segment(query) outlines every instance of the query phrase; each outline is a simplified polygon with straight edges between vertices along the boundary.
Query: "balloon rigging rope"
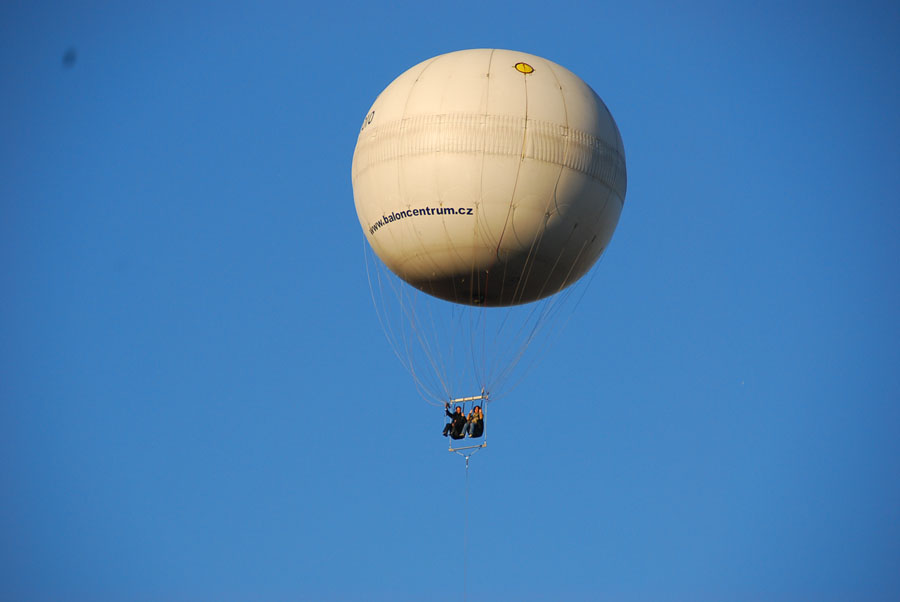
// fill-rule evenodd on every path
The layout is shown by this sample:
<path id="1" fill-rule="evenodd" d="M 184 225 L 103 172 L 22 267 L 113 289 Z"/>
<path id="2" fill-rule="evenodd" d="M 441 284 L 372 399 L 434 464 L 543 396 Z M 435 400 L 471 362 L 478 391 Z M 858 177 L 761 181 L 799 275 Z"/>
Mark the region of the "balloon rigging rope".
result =
<path id="1" fill-rule="evenodd" d="M 571 285 L 565 290 L 537 303 L 533 311 L 537 311 L 540 306 L 540 313 L 533 321 L 530 315 L 528 320 L 522 323 L 518 332 L 512 340 L 523 340 L 516 353 L 502 372 L 497 375 L 498 380 L 502 380 L 510 375 L 522 359 L 526 350 L 553 315 L 564 307 L 573 290 L 573 286 Z M 533 362 L 530 367 L 522 374 L 513 388 L 530 373 L 535 364 Z M 565 245 L 557 257 L 551 275 L 556 268 L 566 249 Z M 587 243 L 584 243 L 579 251 L 573 266 L 577 264 L 577 260 L 583 252 Z M 526 337 L 523 332 L 528 324 L 533 324 Z M 571 266 L 566 276 L 565 282 L 571 277 Z M 558 334 L 562 330 L 558 328 L 556 332 L 551 334 Z"/>
<path id="2" fill-rule="evenodd" d="M 571 284 L 565 290 L 533 303 L 526 318 L 518 322 L 516 332 L 509 337 L 516 347 L 510 350 L 504 367 L 499 365 L 500 358 L 495 358 L 495 367 L 492 371 L 493 379 L 490 386 L 491 390 L 495 389 L 496 385 L 510 377 L 523 357 L 527 349 L 547 323 L 565 304 L 572 291 Z M 543 237 L 543 231 L 534 237 L 521 273 L 527 281 L 532 270 L 534 253 Z M 568 243 L 561 248 L 546 279 L 541 288 L 542 294 L 547 284 L 558 267 L 561 259 L 567 250 Z M 536 363 L 531 363 L 512 386 L 507 389 L 507 394 L 521 382 L 532 370 Z M 565 277 L 564 282 L 570 279 L 574 266 L 586 247 L 587 243 L 583 244 Z M 570 242 L 575 229 L 567 237 Z M 498 340 L 500 332 L 506 320 L 498 331 Z"/>
<path id="3" fill-rule="evenodd" d="M 385 298 L 385 280 L 387 279 L 400 306 L 400 311 L 409 321 L 413 330 L 418 330 L 415 325 L 415 313 L 410 313 L 404 300 L 404 294 L 398 284 L 390 285 L 392 281 L 386 273 L 382 274 L 387 267 L 379 268 L 379 259 L 370 257 L 369 253 L 374 253 L 364 238 L 363 242 L 367 276 L 371 297 L 376 314 L 384 335 L 388 341 L 394 354 L 413 379 L 417 389 L 424 400 L 433 405 L 443 404 L 441 400 L 436 397 L 429 386 L 423 382 L 415 367 L 413 359 L 412 338 L 402 334 L 397 335 L 388 319 L 387 310 L 388 304 Z M 423 339 L 419 338 L 420 344 L 424 350 L 428 346 L 423 343 Z M 434 373 L 440 377 L 440 371 L 435 368 Z M 405 350 L 406 358 L 400 351 Z M 400 320 L 401 326 L 407 322 Z M 401 346 L 399 341 L 403 341 L 405 345 Z M 374 266 L 370 266 L 370 262 L 374 262 Z M 432 360 L 432 367 L 436 366 Z M 376 297 L 376 288 L 379 293 Z"/>
<path id="4" fill-rule="evenodd" d="M 446 371 L 442 368 L 443 362 L 438 337 L 435 337 L 434 342 L 428 339 L 426 329 L 420 326 L 424 323 L 419 320 L 419 316 L 413 303 L 418 298 L 418 294 L 414 293 L 408 297 L 412 302 L 402 305 L 408 318 L 408 321 L 412 327 L 413 333 L 432 369 L 432 373 L 440 380 L 442 388 L 447 392 Z M 412 346 L 412 335 L 406 344 L 409 348 L 410 365 L 414 367 L 412 356 L 416 353 Z M 435 328 L 432 312 L 427 312 L 431 318 L 432 328 Z"/>
<path id="5" fill-rule="evenodd" d="M 545 309 L 546 315 L 540 317 L 540 323 L 535 325 L 535 329 L 542 329 L 548 324 L 554 324 L 555 328 L 550 332 L 546 334 L 546 343 L 539 352 L 532 356 L 526 369 L 521 370 L 515 383 L 510 383 L 507 391 L 511 391 L 520 385 L 539 363 L 543 355 L 547 353 L 553 342 L 564 330 L 575 313 L 576 309 L 580 304 L 596 274 L 596 270 L 591 269 L 588 280 L 580 280 L 552 298 Z M 517 359 L 510 366 L 505 376 L 510 376 L 518 363 L 524 356 L 525 348 L 524 344 Z M 570 300 L 575 294 L 577 289 L 579 293 L 573 305 Z M 565 319 L 560 324 L 558 315 L 564 315 Z M 531 337 L 539 336 L 536 331 Z"/>

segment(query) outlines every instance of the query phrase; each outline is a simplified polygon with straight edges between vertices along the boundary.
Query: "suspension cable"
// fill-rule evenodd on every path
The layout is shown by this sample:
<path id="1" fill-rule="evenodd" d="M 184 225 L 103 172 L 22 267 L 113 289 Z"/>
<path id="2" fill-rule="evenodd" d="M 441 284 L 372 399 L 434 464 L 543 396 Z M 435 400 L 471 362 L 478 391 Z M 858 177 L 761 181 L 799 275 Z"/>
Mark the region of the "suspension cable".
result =
<path id="1" fill-rule="evenodd" d="M 468 553 L 468 535 L 469 491 L 469 461 L 470 455 L 465 455 L 465 494 L 464 511 L 465 515 L 464 524 L 464 540 L 463 563 L 463 598 L 464 602 L 467 598 L 467 575 Z"/>

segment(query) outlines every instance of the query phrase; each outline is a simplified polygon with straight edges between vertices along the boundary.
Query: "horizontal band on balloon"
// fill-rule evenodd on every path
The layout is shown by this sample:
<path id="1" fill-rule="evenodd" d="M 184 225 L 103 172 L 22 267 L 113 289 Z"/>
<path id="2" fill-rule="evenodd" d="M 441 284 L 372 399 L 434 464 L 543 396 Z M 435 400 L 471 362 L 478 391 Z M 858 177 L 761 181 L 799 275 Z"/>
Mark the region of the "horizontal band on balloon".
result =
<path id="1" fill-rule="evenodd" d="M 560 124 L 500 115 L 449 114 L 414 116 L 386 123 L 372 123 L 359 138 L 354 159 L 354 178 L 359 176 L 372 166 L 404 157 L 434 153 L 482 154 L 491 155 L 514 156 L 561 165 L 600 181 L 610 183 L 618 196 L 624 200 L 626 188 L 624 159 L 616 150 L 595 136 Z"/>

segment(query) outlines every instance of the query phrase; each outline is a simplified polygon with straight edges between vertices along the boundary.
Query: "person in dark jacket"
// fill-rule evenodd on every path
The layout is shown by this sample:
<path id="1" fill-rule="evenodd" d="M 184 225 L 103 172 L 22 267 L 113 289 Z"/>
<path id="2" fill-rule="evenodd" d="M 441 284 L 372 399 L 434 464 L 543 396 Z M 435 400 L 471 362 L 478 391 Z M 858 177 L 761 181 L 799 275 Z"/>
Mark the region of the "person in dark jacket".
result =
<path id="1" fill-rule="evenodd" d="M 445 414 L 452 420 L 444 426 L 443 436 L 449 436 L 454 439 L 462 439 L 464 436 L 462 431 L 466 424 L 466 418 L 460 406 L 456 406 L 454 414 L 449 411 L 449 402 L 445 406 Z"/>

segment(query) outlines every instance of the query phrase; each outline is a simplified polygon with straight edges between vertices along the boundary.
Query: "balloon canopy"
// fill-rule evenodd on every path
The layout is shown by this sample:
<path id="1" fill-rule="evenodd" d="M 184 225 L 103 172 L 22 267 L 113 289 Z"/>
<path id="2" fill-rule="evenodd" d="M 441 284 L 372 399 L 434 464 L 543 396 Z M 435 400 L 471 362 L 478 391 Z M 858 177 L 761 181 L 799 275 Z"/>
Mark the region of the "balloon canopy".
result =
<path id="1" fill-rule="evenodd" d="M 412 67 L 391 83 L 377 98 L 363 120 L 352 162 L 352 179 L 357 215 L 371 248 L 394 274 L 423 292 L 454 303 L 483 306 L 509 306 L 531 302 L 557 293 L 583 276 L 603 253 L 613 234 L 625 201 L 626 183 L 624 148 L 617 126 L 601 98 L 575 74 L 551 61 L 529 54 L 507 50 L 477 49 L 442 54 Z"/>

